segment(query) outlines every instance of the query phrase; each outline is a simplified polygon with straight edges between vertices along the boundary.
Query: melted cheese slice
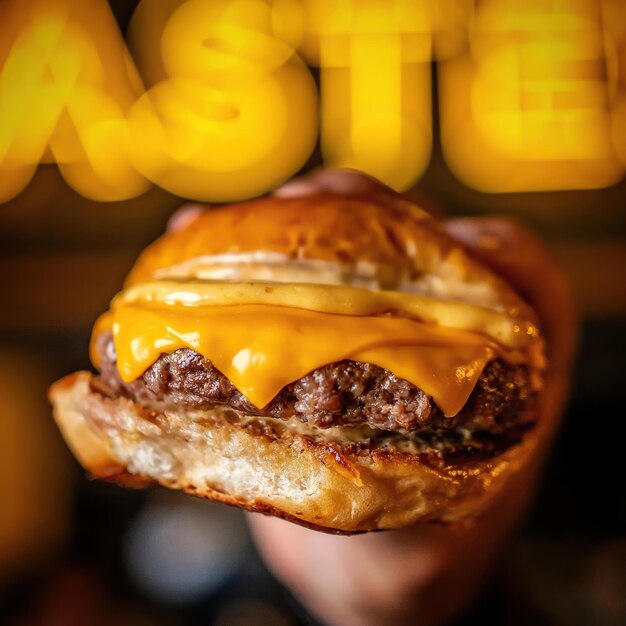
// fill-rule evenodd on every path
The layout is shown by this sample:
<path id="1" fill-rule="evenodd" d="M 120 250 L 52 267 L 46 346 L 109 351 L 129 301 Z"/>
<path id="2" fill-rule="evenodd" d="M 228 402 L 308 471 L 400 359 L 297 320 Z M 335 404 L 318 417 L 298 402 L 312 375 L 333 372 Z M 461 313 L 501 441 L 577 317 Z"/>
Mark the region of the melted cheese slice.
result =
<path id="1" fill-rule="evenodd" d="M 487 335 L 498 342 L 512 348 L 519 348 L 526 345 L 539 335 L 535 325 L 516 311 L 504 311 L 500 309 L 484 307 L 456 300 L 444 300 L 419 294 L 367 289 L 344 285 L 262 282 L 238 282 L 203 280 L 177 280 L 173 281 L 157 281 L 131 286 L 116 296 L 113 307 L 120 302 L 148 304 L 153 307 L 209 307 L 220 305 L 263 304 L 345 315 L 372 316 L 390 315 L 395 317 L 412 319 L 444 327 L 472 331 Z"/>
<path id="2" fill-rule="evenodd" d="M 97 323 L 94 336 L 110 328 L 113 333 L 120 375 L 127 382 L 137 379 L 156 361 L 161 353 L 170 353 L 180 348 L 189 347 L 210 360 L 252 404 L 259 408 L 266 406 L 284 386 L 327 364 L 347 359 L 371 363 L 386 369 L 412 383 L 433 397 L 446 416 L 454 416 L 465 404 L 487 362 L 497 355 L 512 361 L 526 360 L 519 350 L 504 349 L 502 345 L 479 333 L 442 327 L 402 318 L 336 314 L 259 304 L 200 307 L 169 306 L 165 308 L 137 302 L 120 302 Z M 92 348 L 92 358 L 98 358 Z"/>

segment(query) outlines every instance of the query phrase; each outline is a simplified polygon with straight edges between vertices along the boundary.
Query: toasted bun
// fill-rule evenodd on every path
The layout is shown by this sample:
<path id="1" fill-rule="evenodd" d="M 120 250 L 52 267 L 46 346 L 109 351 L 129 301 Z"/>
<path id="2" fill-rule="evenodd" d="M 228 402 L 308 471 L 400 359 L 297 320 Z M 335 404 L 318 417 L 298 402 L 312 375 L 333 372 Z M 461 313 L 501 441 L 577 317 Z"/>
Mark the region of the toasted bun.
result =
<path id="1" fill-rule="evenodd" d="M 513 312 L 515 316 L 533 317 L 532 312 L 507 283 L 472 258 L 459 244 L 447 234 L 439 222 L 413 204 L 398 199 L 395 205 L 387 203 L 383 206 L 365 198 L 321 194 L 302 198 L 267 198 L 222 207 L 202 213 L 183 229 L 166 233 L 142 253 L 127 279 L 126 286 L 162 278 L 227 278 L 259 280 L 283 280 L 356 285 L 363 284 L 377 288 L 410 292 L 474 303 L 480 306 Z"/>
<path id="2" fill-rule="evenodd" d="M 318 530 L 347 534 L 372 530 L 404 527 L 419 520 L 453 522 L 475 517 L 499 494 L 511 475 L 525 466 L 537 443 L 537 433 L 532 433 L 519 445 L 490 460 L 468 460 L 438 469 L 422 463 L 417 455 L 384 450 L 355 454 L 344 445 L 292 431 L 277 420 L 259 420 L 257 429 L 242 425 L 236 412 L 229 410 L 156 414 L 125 398 L 108 399 L 90 388 L 90 374 L 81 372 L 69 376 L 56 383 L 50 391 L 55 417 L 69 444 L 86 469 L 95 477 L 115 480 L 130 486 L 160 485 L 249 510 L 279 516 Z"/>

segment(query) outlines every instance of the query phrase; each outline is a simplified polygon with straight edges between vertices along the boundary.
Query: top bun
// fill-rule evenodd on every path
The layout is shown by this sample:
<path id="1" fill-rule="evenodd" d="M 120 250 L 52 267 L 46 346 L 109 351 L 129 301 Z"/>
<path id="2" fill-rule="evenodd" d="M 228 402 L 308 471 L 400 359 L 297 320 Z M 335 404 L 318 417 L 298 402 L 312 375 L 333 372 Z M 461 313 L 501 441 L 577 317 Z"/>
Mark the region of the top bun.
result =
<path id="1" fill-rule="evenodd" d="M 506 283 L 470 256 L 462 246 L 448 235 L 442 225 L 423 210 L 402 199 L 382 205 L 360 196 L 341 196 L 321 193 L 301 198 L 267 198 L 205 210 L 183 229 L 167 232 L 141 254 L 126 282 L 126 286 L 161 278 L 233 278 L 239 280 L 263 280 L 268 278 L 259 268 L 271 266 L 268 279 L 281 281 L 280 265 L 290 269 L 284 281 L 343 284 L 409 292 L 440 298 L 463 301 L 513 314 L 531 315 L 528 308 Z M 302 273 L 294 275 L 294 268 L 302 268 Z M 235 274 L 229 273 L 234 267 L 240 270 Z M 304 271 L 307 267 L 313 270 L 309 275 Z"/>

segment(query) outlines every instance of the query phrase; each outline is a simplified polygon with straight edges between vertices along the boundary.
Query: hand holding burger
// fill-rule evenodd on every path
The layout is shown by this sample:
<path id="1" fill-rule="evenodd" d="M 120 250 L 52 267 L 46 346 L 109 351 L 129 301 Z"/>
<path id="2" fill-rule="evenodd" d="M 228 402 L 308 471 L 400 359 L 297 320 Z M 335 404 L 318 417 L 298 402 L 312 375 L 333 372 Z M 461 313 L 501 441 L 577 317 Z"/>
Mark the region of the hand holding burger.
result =
<path id="1" fill-rule="evenodd" d="M 537 311 L 547 346 L 547 367 L 536 417 L 543 425 L 535 455 L 472 524 L 418 524 L 400 530 L 344 538 L 315 533 L 283 521 L 250 514 L 249 520 L 258 547 L 274 574 L 291 589 L 312 614 L 329 625 L 381 626 L 386 624 L 426 626 L 445 622 L 461 612 L 473 599 L 501 551 L 503 544 L 523 519 L 549 445 L 554 437 L 567 396 L 573 354 L 576 342 L 576 318 L 568 284 L 537 238 L 511 219 L 462 219 L 446 220 L 444 228 L 479 260 L 510 282 Z M 328 188 L 350 195 L 366 192 L 372 197 L 379 191 L 387 198 L 391 192 L 365 176 L 352 172 L 328 171 L 318 173 L 284 189 L 287 195 L 315 193 Z"/>

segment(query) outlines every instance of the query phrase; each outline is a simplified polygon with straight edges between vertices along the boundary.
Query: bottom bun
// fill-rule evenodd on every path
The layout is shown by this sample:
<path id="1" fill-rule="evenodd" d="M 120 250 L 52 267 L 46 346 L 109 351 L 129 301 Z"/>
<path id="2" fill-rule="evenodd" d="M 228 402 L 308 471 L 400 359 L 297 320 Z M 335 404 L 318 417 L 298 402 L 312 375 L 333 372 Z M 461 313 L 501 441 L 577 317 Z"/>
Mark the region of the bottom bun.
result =
<path id="1" fill-rule="evenodd" d="M 326 532 L 349 533 L 405 527 L 419 521 L 457 522 L 470 520 L 481 514 L 513 474 L 523 470 L 537 443 L 536 431 L 527 432 L 521 443 L 487 460 L 466 455 L 456 463 L 428 463 L 428 454 L 402 452 L 392 446 L 370 447 L 356 446 L 347 439 L 359 431 L 335 428 L 332 433 L 282 421 L 246 416 L 226 408 L 201 411 L 150 410 L 126 398 L 109 398 L 92 389 L 90 373 L 79 372 L 54 383 L 50 392 L 55 418 L 74 454 L 92 475 L 135 487 L 157 484 L 253 511 L 274 515 Z"/>

